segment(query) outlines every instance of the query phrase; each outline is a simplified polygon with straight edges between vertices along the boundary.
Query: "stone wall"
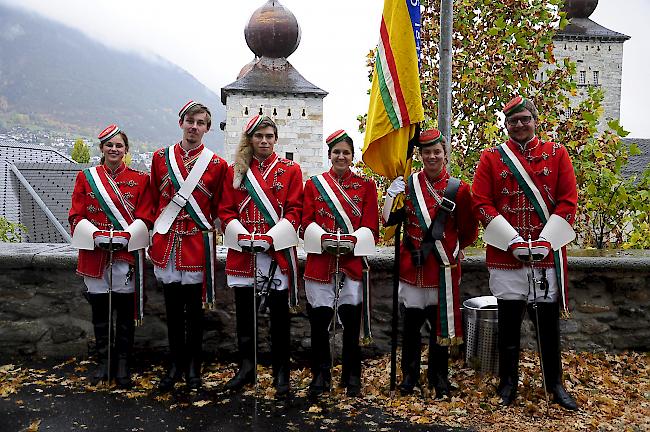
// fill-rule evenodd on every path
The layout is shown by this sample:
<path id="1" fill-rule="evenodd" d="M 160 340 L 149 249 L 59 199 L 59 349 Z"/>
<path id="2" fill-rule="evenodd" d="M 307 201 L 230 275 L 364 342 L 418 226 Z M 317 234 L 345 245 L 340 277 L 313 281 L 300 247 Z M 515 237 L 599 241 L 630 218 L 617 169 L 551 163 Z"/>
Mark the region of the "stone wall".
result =
<path id="1" fill-rule="evenodd" d="M 0 358 L 43 355 L 57 357 L 86 356 L 93 340 L 89 306 L 83 295 L 85 290 L 82 279 L 74 274 L 77 252 L 68 245 L 56 244 L 0 244 Z M 573 319 L 562 322 L 563 347 L 581 350 L 650 350 L 650 253 L 646 251 L 627 252 L 599 257 L 570 256 L 570 294 Z M 372 261 L 374 344 L 364 349 L 367 356 L 390 350 L 392 252 L 384 249 Z M 234 313 L 233 295 L 231 290 L 218 291 L 217 308 L 206 313 L 205 352 L 223 358 L 230 358 L 235 350 Z M 164 351 L 167 346 L 163 296 L 148 267 L 146 313 L 144 325 L 136 329 L 136 349 L 140 351 Z M 489 294 L 483 252 L 469 252 L 463 267 L 462 298 Z M 292 316 L 292 338 L 294 358 L 303 359 L 309 346 L 309 323 L 304 312 Z M 524 324 L 524 342 L 532 347 L 531 322 Z M 261 332 L 261 351 L 268 350 L 267 326 L 263 324 Z M 223 265 L 224 252 L 221 248 L 218 255 Z M 224 277 L 222 270 L 217 276 L 223 283 Z"/>

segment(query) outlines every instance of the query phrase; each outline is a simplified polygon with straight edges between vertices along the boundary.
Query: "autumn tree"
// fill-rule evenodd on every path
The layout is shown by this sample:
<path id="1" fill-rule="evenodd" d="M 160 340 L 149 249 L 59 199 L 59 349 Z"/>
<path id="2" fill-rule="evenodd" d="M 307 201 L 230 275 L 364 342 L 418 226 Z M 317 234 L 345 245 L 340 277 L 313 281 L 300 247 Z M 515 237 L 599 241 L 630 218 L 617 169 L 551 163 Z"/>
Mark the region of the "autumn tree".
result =
<path id="1" fill-rule="evenodd" d="M 4 217 L 0 216 L 0 242 L 12 243 L 21 242 L 23 234 L 27 232 L 27 228 L 23 224 L 19 223 L 15 223 L 10 221 Z"/>
<path id="2" fill-rule="evenodd" d="M 82 138 L 76 138 L 71 154 L 72 159 L 78 163 L 88 163 L 90 160 L 90 150 L 88 146 Z"/>
<path id="3" fill-rule="evenodd" d="M 625 145 L 621 138 L 627 134 L 616 121 L 609 123 L 609 129 L 601 133 L 597 131 L 598 120 L 602 113 L 602 91 L 590 88 L 583 102 L 573 107 L 569 96 L 577 95 L 577 87 L 572 78 L 577 67 L 569 59 L 557 60 L 553 54 L 553 35 L 568 23 L 562 10 L 563 0 L 454 0 L 454 27 L 453 36 L 451 173 L 471 182 L 481 150 L 502 143 L 507 139 L 500 110 L 514 95 L 523 94 L 535 101 L 540 114 L 537 131 L 542 139 L 553 140 L 565 145 L 571 155 L 577 176 L 579 191 L 577 230 L 582 245 L 599 247 L 620 246 L 626 238 L 628 247 L 643 246 L 642 240 L 650 237 L 647 215 L 650 211 L 648 188 L 650 174 L 648 170 L 638 178 L 625 178 L 621 172 L 630 155 L 638 153 L 638 147 Z M 440 0 L 422 0 L 422 21 L 421 42 L 422 64 L 420 73 L 426 127 L 437 126 Z M 374 67 L 374 56 L 368 56 L 369 68 Z M 360 126 L 364 127 L 365 118 L 360 117 Z"/>

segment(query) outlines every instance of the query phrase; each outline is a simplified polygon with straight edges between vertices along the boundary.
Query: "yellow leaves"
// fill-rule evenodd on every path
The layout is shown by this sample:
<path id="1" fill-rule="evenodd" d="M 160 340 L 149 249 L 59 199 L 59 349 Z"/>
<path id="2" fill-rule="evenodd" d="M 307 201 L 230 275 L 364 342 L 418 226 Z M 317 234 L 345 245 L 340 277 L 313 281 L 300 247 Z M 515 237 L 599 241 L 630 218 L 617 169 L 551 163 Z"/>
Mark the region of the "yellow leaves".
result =
<path id="1" fill-rule="evenodd" d="M 37 420 L 32 421 L 28 427 L 27 426 L 26 432 L 38 432 L 40 428 L 40 425 L 42 420 L 41 419 L 37 419 Z"/>
<path id="2" fill-rule="evenodd" d="M 320 413 L 323 411 L 321 407 L 317 405 L 311 405 L 307 411 L 307 412 L 312 413 Z"/>
<path id="3" fill-rule="evenodd" d="M 358 398 L 348 398 L 343 390 L 337 387 L 341 372 L 341 367 L 334 368 L 332 382 L 334 388 L 316 404 L 303 406 L 301 419 L 316 422 L 325 430 L 338 430 L 343 418 L 364 422 L 371 430 L 381 430 L 376 422 L 372 428 L 365 417 L 370 409 L 382 413 L 389 419 L 416 424 L 434 424 L 449 427 L 468 427 L 478 431 L 513 430 L 530 432 L 540 430 L 569 431 L 597 430 L 650 430 L 650 361 L 647 355 L 632 353 L 564 353 L 563 360 L 566 387 L 581 407 L 577 413 L 568 412 L 553 403 L 547 408 L 541 381 L 537 353 L 525 350 L 521 356 L 519 396 L 510 408 L 501 407 L 496 393 L 497 377 L 482 375 L 467 367 L 459 360 L 450 362 L 450 380 L 453 387 L 451 397 L 440 400 L 433 399 L 434 393 L 416 391 L 414 395 L 389 397 L 389 355 L 364 361 L 362 395 Z M 160 369 L 153 367 L 133 376 L 134 387 L 129 391 L 106 386 L 87 387 L 86 380 L 76 374 L 77 363 L 53 370 L 39 370 L 13 365 L 0 366 L 0 394 L 19 405 L 23 404 L 21 391 L 43 393 L 40 397 L 59 394 L 61 389 L 69 389 L 75 392 L 105 392 L 120 400 L 136 398 L 157 402 L 167 410 L 194 408 L 214 409 L 215 405 L 225 406 L 231 402 L 227 395 L 218 391 L 233 376 L 235 365 L 207 364 L 204 369 L 205 392 L 193 393 L 189 400 L 177 396 L 185 390 L 185 383 L 178 383 L 178 392 L 159 394 L 155 389 Z M 260 367 L 257 395 L 251 386 L 247 387 L 246 396 L 275 403 L 271 374 L 268 368 Z M 309 368 L 292 370 L 291 377 L 296 399 L 305 399 L 310 377 Z M 423 357 L 421 381 L 426 388 L 426 353 Z M 288 427 L 295 432 L 301 427 Z M 383 430 L 398 430 L 388 427 Z"/>

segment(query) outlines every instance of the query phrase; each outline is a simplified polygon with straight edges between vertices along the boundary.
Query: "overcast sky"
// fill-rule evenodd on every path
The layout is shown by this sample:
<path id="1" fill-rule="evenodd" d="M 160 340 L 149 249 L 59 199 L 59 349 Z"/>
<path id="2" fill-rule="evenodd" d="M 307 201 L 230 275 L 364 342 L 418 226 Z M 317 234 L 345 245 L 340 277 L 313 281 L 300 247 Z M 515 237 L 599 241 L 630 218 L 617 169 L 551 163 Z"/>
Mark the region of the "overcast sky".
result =
<path id="1" fill-rule="evenodd" d="M 77 29 L 112 47 L 138 52 L 145 55 L 158 55 L 182 67 L 218 94 L 222 87 L 234 81 L 241 68 L 254 57 L 244 41 L 243 29 L 254 10 L 264 4 L 264 0 L 219 1 L 215 0 L 176 1 L 164 0 L 0 0 L 3 3 L 33 11 Z M 357 129 L 356 116 L 367 111 L 369 86 L 364 56 L 376 45 L 383 1 L 379 0 L 281 0 L 282 4 L 293 12 L 301 25 L 302 37 L 299 48 L 288 59 L 306 79 L 330 93 L 324 100 L 324 136 L 339 128 L 346 129 L 359 145 L 363 140 Z M 623 126 L 635 137 L 650 138 L 649 110 L 650 90 L 647 77 L 650 70 L 650 58 L 647 54 L 650 43 L 650 0 L 601 0 L 592 18 L 603 26 L 633 37 L 624 44 L 623 82 L 621 115 Z"/>

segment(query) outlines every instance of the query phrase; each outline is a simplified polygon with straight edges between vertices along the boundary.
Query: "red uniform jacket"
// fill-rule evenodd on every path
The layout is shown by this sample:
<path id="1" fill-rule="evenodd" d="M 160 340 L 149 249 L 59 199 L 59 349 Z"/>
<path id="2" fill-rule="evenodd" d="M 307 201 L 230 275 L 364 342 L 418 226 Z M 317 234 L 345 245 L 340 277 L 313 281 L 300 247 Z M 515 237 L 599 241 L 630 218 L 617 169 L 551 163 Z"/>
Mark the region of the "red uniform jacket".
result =
<path id="1" fill-rule="evenodd" d="M 182 209 L 166 234 L 154 234 L 149 252 L 152 262 L 161 269 L 166 267 L 174 245 L 176 253 L 175 269 L 185 271 L 203 271 L 206 264 L 203 237 L 199 228 L 186 210 Z M 222 190 L 227 169 L 227 163 L 220 157 L 215 154 L 192 193 L 193 196 L 209 221 L 214 221 L 217 217 L 217 207 L 222 195 Z M 153 156 L 151 170 L 151 180 L 155 215 L 156 219 L 168 204 L 176 191 L 170 179 L 163 149 L 158 149 Z M 183 177 L 187 178 L 191 169 L 204 147 L 202 143 L 198 148 L 185 152 L 179 144 L 173 147 L 174 153 Z"/>
<path id="2" fill-rule="evenodd" d="M 455 210 L 447 216 L 442 243 L 451 263 L 454 263 L 453 254 L 458 243 L 459 251 L 472 244 L 478 236 L 478 222 L 472 213 L 472 201 L 470 188 L 465 182 L 461 182 L 455 201 L 456 205 Z M 424 265 L 419 267 L 414 266 L 409 249 L 402 243 L 400 250 L 400 280 L 412 285 L 424 288 L 439 287 L 440 265 L 433 252 L 428 255 Z M 412 175 L 418 175 L 424 198 L 432 221 L 435 219 L 438 211 L 443 211 L 427 186 L 427 182 L 438 196 L 442 198 L 450 177 L 445 168 L 435 179 L 428 180 L 424 170 Z M 410 239 L 415 248 L 419 249 L 426 233 L 422 228 L 415 210 L 416 203 L 411 201 L 410 196 L 409 183 L 407 183 L 406 191 L 404 232 Z M 452 277 L 456 285 L 461 274 L 459 265 L 452 270 Z"/>
<path id="3" fill-rule="evenodd" d="M 524 240 L 537 239 L 544 226 L 526 195 L 521 189 L 515 178 L 503 161 L 497 148 L 491 148 L 483 151 L 475 173 L 472 190 L 474 213 L 486 227 L 499 213 L 509 222 Z M 577 201 L 576 177 L 568 153 L 564 146 L 551 142 L 542 142 L 536 136 L 527 146 L 527 150 L 522 152 L 519 144 L 511 140 L 506 141 L 508 146 L 527 170 L 540 192 L 550 212 L 566 219 L 570 224 L 574 223 Z M 486 260 L 488 268 L 514 269 L 523 267 L 523 263 L 515 259 L 509 251 L 502 251 L 488 244 Z M 546 259 L 534 265 L 549 268 L 554 267 L 553 254 L 549 254 Z"/>
<path id="4" fill-rule="evenodd" d="M 272 192 L 279 207 L 282 211 L 281 216 L 288 220 L 297 231 L 299 229 L 302 210 L 303 187 L 301 170 L 298 164 L 290 160 L 279 157 L 274 153 L 261 163 L 254 157 L 250 165 L 257 167 L 263 173 L 277 159 L 278 163 L 269 171 L 266 182 Z M 234 219 L 238 219 L 243 226 L 251 233 L 255 230 L 256 234 L 265 234 L 270 228 L 262 214 L 252 199 L 240 212 L 240 207 L 249 194 L 243 183 L 238 189 L 234 189 L 233 184 L 234 168 L 230 165 L 223 186 L 223 198 L 219 206 L 219 215 L 224 233 L 228 223 Z M 253 262 L 251 254 L 229 249 L 227 254 L 225 274 L 244 277 L 253 277 Z M 271 248 L 268 252 L 276 262 L 282 273 L 288 273 L 288 261 L 283 253 L 277 253 Z"/>
<path id="5" fill-rule="evenodd" d="M 123 164 L 113 173 L 106 169 L 113 179 L 126 200 L 134 207 L 133 216 L 137 219 L 142 219 L 150 229 L 153 225 L 153 207 L 149 176 L 145 173 L 130 168 Z M 114 227 L 102 209 L 83 172 L 78 172 L 72 196 L 72 204 L 69 213 L 69 220 L 72 234 L 79 221 L 85 218 L 101 230 L 109 230 Z M 93 250 L 79 250 L 77 273 L 88 277 L 101 278 L 108 263 L 108 252 L 101 249 Z M 119 260 L 134 264 L 134 255 L 126 251 L 119 251 L 114 254 L 114 260 Z"/>
<path id="6" fill-rule="evenodd" d="M 364 227 L 368 228 L 372 231 L 376 242 L 378 238 L 379 222 L 376 184 L 373 180 L 362 177 L 349 170 L 341 178 L 331 169 L 322 175 L 339 183 L 345 191 L 361 210 L 360 214 L 355 213 L 347 202 L 340 201 L 352 223 L 354 230 Z M 315 222 L 323 228 L 327 233 L 336 233 L 339 227 L 329 207 L 310 178 L 306 183 L 301 232 L 304 236 L 304 231 L 310 223 Z M 330 282 L 335 270 L 335 257 L 329 254 L 308 254 L 304 275 L 305 279 L 326 283 Z M 355 257 L 350 254 L 339 259 L 340 270 L 353 280 L 362 280 L 362 257 Z"/>

